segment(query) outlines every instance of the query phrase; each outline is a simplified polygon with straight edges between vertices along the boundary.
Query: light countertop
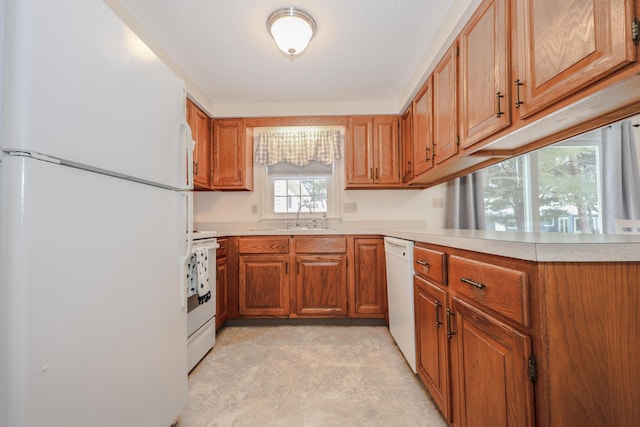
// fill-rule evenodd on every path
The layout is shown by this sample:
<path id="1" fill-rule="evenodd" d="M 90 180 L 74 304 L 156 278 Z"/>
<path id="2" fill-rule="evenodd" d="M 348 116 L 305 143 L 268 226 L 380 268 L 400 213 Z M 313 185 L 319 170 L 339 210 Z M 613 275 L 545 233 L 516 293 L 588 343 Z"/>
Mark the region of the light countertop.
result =
<path id="1" fill-rule="evenodd" d="M 599 262 L 622 261 L 640 261 L 640 236 L 547 233 L 503 232 L 475 230 L 460 230 L 450 229 L 430 230 L 415 224 L 380 223 L 354 224 L 340 224 L 330 229 L 301 230 L 270 229 L 254 225 L 235 224 L 227 228 L 223 224 L 219 223 L 214 226 L 210 224 L 195 225 L 201 229 L 216 230 L 218 236 L 283 235 L 378 235 L 387 236 L 467 250 L 532 261 L 549 262 Z"/>

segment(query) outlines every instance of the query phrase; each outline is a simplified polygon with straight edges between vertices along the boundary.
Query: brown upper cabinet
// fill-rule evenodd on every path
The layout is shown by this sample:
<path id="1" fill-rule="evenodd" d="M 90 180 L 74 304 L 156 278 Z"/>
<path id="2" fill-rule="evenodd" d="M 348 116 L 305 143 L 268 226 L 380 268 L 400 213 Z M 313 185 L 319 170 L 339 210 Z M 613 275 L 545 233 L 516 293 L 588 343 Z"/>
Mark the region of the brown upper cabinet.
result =
<path id="1" fill-rule="evenodd" d="M 635 17 L 634 0 L 576 0 L 569 2 L 559 2 L 547 0 L 515 0 L 515 27 L 513 32 L 515 43 L 515 95 L 514 105 L 518 110 L 519 118 L 526 118 L 533 114 L 625 66 L 636 60 L 636 52 L 631 33 L 631 24 Z"/>
<path id="2" fill-rule="evenodd" d="M 194 190 L 211 189 L 211 120 L 205 112 L 204 112 L 189 99 L 187 99 L 187 122 L 190 127 L 194 144 L 193 151 L 193 172 Z"/>
<path id="3" fill-rule="evenodd" d="M 413 108 L 410 104 L 408 108 L 401 118 L 400 133 L 401 145 L 402 171 L 401 169 L 403 183 L 412 179 L 414 175 L 413 160 Z"/>
<path id="4" fill-rule="evenodd" d="M 400 156 L 398 132 L 399 124 L 399 116 L 360 116 L 358 117 L 350 117 L 348 121 L 345 155 L 346 161 L 346 188 L 374 188 L 400 186 Z"/>
<path id="5" fill-rule="evenodd" d="M 417 176 L 425 172 L 433 167 L 433 91 L 431 78 L 429 78 L 414 100 L 412 105 L 413 113 L 413 131 L 412 135 L 413 147 L 413 177 Z"/>
<path id="6" fill-rule="evenodd" d="M 457 56 L 458 52 L 457 43 L 454 43 L 433 71 L 433 133 L 434 155 L 436 164 L 441 163 L 451 157 L 458 153 L 457 115 Z"/>
<path id="7" fill-rule="evenodd" d="M 549 0 L 483 0 L 458 36 L 452 47 L 447 50 L 430 77 L 433 100 L 431 111 L 434 127 L 426 131 L 418 129 L 426 126 L 425 114 L 429 114 L 425 94 L 429 92 L 429 83 L 413 99 L 413 177 L 406 184 L 410 186 L 431 186 L 511 157 L 536 149 L 637 113 L 640 103 L 638 87 L 640 67 L 636 61 L 639 37 L 637 33 L 639 6 L 632 0 L 580 0 L 559 3 Z M 434 157 L 429 158 L 428 132 L 433 132 L 433 149 L 436 164 L 427 163 Z"/>
<path id="8" fill-rule="evenodd" d="M 215 119 L 214 123 L 213 154 L 213 173 L 212 188 L 219 190 L 242 190 L 253 191 L 253 134 L 252 129 L 246 127 L 244 119 Z"/>
<path id="9" fill-rule="evenodd" d="M 459 41 L 459 64 L 460 68 L 459 83 L 460 110 L 459 131 L 462 148 L 467 148 L 477 142 L 511 125 L 510 93 L 511 85 L 509 74 L 509 46 L 508 42 L 509 20 L 507 0 L 490 0 L 482 3 L 460 34 Z"/>

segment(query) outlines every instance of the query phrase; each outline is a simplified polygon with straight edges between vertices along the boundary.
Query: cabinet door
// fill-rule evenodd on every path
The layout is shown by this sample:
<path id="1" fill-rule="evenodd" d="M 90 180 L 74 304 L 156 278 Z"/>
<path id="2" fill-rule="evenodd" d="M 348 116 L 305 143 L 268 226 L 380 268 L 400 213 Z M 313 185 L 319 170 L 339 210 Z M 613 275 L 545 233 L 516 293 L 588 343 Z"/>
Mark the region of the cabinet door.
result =
<path id="1" fill-rule="evenodd" d="M 224 190 L 253 190 L 252 139 L 247 136 L 243 119 L 221 119 L 214 120 L 213 159 L 213 188 Z"/>
<path id="2" fill-rule="evenodd" d="M 227 269 L 227 257 L 216 259 L 216 329 L 218 329 L 225 323 L 228 318 L 228 292 Z"/>
<path id="3" fill-rule="evenodd" d="M 447 305 L 445 291 L 418 277 L 414 277 L 415 322 L 416 328 L 416 348 L 417 372 L 437 405 L 448 420 L 451 420 L 451 404 L 449 366 L 449 351 L 445 325 L 445 316 Z"/>
<path id="4" fill-rule="evenodd" d="M 374 182 L 373 177 L 374 170 L 373 147 L 373 124 L 370 117 L 350 117 L 348 121 L 348 130 L 345 150 L 347 179 L 347 184 L 371 184 Z"/>
<path id="5" fill-rule="evenodd" d="M 457 47 L 455 42 L 433 71 L 433 138 L 435 162 L 440 163 L 453 156 L 458 153 L 457 120 L 457 95 L 456 91 L 457 69 Z"/>
<path id="6" fill-rule="evenodd" d="M 354 285 L 353 300 L 350 305 L 350 317 L 384 317 L 387 303 L 386 292 L 386 277 L 384 243 L 383 239 L 379 238 L 354 238 Z"/>
<path id="7" fill-rule="evenodd" d="M 400 135 L 402 151 L 401 155 L 402 161 L 401 167 L 402 182 L 406 182 L 412 179 L 414 175 L 413 172 L 413 107 L 411 104 L 401 119 L 401 127 L 400 125 L 401 137 Z"/>
<path id="8" fill-rule="evenodd" d="M 239 315 L 244 316 L 287 316 L 289 312 L 289 255 L 241 255 L 239 261 Z"/>
<path id="9" fill-rule="evenodd" d="M 210 118 L 191 101 L 187 98 L 187 121 L 191 129 L 192 134 L 192 138 L 195 143 L 193 154 L 193 171 L 194 187 L 197 189 L 209 189 L 211 184 L 211 127 Z"/>
<path id="10" fill-rule="evenodd" d="M 516 0 L 516 26 L 514 34 L 516 41 L 517 69 L 515 79 L 523 85 L 519 87 L 519 114 L 521 118 L 527 117 L 635 60 L 636 50 L 632 41 L 630 28 L 634 13 L 632 0 L 576 0 L 559 2 L 554 0 Z"/>
<path id="11" fill-rule="evenodd" d="M 398 126 L 399 122 L 397 117 L 377 117 L 373 119 L 374 139 L 374 182 L 378 184 L 396 184 L 400 182 L 400 156 L 398 133 Z"/>
<path id="12" fill-rule="evenodd" d="M 511 122 L 510 105 L 510 88 L 507 35 L 509 30 L 509 24 L 507 10 L 507 0 L 485 0 L 460 34 L 460 79 L 459 83 L 460 97 L 460 136 L 462 147 L 467 148 L 477 142 L 509 126 Z"/>
<path id="13" fill-rule="evenodd" d="M 533 383 L 528 379 L 527 362 L 531 354 L 530 338 L 514 329 L 490 317 L 484 313 L 459 299 L 454 297 L 451 303 L 452 315 L 449 320 L 452 325 L 451 356 L 451 367 L 454 380 L 453 386 L 454 418 L 457 426 L 477 425 L 488 426 L 534 426 Z"/>
<path id="14" fill-rule="evenodd" d="M 346 255 L 296 255 L 296 266 L 297 270 L 296 281 L 296 315 L 301 316 L 347 316 L 347 288 Z"/>
<path id="15" fill-rule="evenodd" d="M 433 96 L 432 79 L 430 77 L 425 84 L 413 102 L 413 147 L 414 177 L 418 176 L 433 167 Z"/>

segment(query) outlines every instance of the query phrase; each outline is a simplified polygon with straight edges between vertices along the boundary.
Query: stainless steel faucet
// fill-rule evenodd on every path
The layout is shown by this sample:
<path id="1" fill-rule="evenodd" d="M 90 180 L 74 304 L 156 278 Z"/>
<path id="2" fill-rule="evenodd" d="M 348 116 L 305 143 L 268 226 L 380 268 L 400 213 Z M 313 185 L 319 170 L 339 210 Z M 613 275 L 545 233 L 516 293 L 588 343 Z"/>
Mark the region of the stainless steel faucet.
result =
<path id="1" fill-rule="evenodd" d="M 299 220 L 299 218 L 300 212 L 303 207 L 307 207 L 310 213 L 313 213 L 311 206 L 307 204 L 301 204 L 298 209 L 296 217 L 296 222 L 295 224 L 296 228 L 300 227 Z"/>

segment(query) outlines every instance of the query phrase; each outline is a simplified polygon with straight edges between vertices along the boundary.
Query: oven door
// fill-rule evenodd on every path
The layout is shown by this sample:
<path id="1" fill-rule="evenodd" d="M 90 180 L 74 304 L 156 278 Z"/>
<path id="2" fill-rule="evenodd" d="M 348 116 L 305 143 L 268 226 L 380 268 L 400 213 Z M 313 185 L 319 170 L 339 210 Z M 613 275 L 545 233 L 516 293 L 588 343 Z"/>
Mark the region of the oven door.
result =
<path id="1" fill-rule="evenodd" d="M 192 336 L 196 331 L 215 316 L 216 304 L 216 249 L 218 246 L 217 242 L 214 240 L 209 242 L 201 243 L 194 242 L 193 248 L 204 247 L 209 250 L 208 263 L 209 285 L 210 285 L 211 297 L 208 301 L 202 304 L 198 304 L 198 293 L 187 298 L 187 308 L 188 309 L 187 320 L 188 327 L 187 332 L 188 337 Z"/>

